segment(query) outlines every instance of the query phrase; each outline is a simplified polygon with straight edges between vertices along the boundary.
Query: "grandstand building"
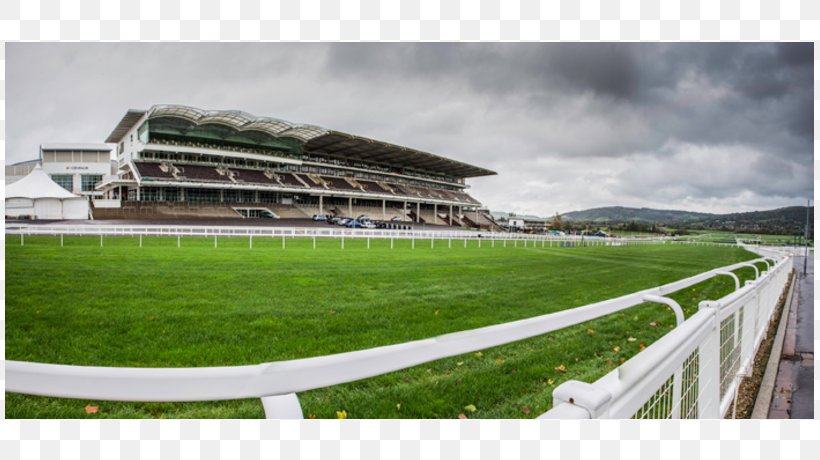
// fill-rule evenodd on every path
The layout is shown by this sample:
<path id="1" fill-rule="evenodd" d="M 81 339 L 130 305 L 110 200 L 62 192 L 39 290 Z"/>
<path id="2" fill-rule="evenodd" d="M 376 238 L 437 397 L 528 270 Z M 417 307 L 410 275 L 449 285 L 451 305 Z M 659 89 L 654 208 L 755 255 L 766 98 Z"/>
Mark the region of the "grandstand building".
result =
<path id="1" fill-rule="evenodd" d="M 467 193 L 466 178 L 497 174 L 486 169 L 406 147 L 315 126 L 296 124 L 270 117 L 258 117 L 239 111 L 207 111 L 179 105 L 156 105 L 147 110 L 129 110 L 105 141 L 116 145 L 117 174 L 103 179 L 95 188 L 109 198 L 122 200 L 122 209 L 117 211 L 125 218 L 130 213 L 161 215 L 222 217 L 257 216 L 267 211 L 280 218 L 307 218 L 314 214 L 335 214 L 355 217 L 365 213 L 373 219 L 398 219 L 422 223 L 486 228 L 495 225 L 488 213 L 480 212 L 481 204 Z"/>

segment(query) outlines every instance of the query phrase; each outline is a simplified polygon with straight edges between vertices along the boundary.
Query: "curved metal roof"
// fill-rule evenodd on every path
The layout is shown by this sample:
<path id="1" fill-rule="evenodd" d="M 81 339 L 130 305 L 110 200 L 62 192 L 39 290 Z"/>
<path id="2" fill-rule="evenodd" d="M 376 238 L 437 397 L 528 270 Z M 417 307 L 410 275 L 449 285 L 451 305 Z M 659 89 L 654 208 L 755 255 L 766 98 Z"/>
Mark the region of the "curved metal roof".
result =
<path id="1" fill-rule="evenodd" d="M 198 125 L 209 124 L 221 124 L 240 131 L 254 130 L 264 132 L 275 137 L 291 137 L 306 142 L 315 137 L 327 132 L 327 130 L 316 126 L 297 124 L 270 117 L 257 117 L 245 112 L 235 110 L 215 111 L 206 111 L 191 107 L 176 105 L 155 105 L 148 112 L 148 119 L 163 117 L 171 117 L 182 118 Z"/>
<path id="2" fill-rule="evenodd" d="M 171 117 L 180 118 L 199 125 L 216 123 L 240 131 L 260 131 L 275 137 L 287 137 L 294 138 L 304 143 L 306 152 L 344 160 L 370 162 L 396 168 L 450 175 L 456 177 L 475 177 L 498 174 L 493 171 L 422 151 L 385 142 L 310 125 L 298 124 L 270 117 L 258 117 L 239 110 L 208 111 L 181 105 L 155 105 L 147 111 L 129 110 L 105 142 L 117 143 L 147 112 L 147 118 Z"/>

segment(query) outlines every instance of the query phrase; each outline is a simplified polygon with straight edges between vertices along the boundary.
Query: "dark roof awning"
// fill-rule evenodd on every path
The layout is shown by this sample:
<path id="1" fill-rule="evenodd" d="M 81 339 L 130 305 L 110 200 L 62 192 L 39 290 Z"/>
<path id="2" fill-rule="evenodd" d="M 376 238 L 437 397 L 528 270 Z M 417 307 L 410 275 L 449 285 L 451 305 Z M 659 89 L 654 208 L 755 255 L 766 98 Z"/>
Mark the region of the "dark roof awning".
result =
<path id="1" fill-rule="evenodd" d="M 143 110 L 136 110 L 132 109 L 127 111 L 121 120 L 109 135 L 105 141 L 107 143 L 119 143 L 125 135 L 139 120 L 147 112 Z"/>
<path id="2" fill-rule="evenodd" d="M 491 170 L 410 148 L 336 131 L 331 132 L 311 139 L 305 145 L 306 153 L 318 154 L 348 161 L 364 161 L 376 163 L 396 168 L 400 168 L 432 173 L 441 173 L 457 177 L 475 177 L 493 175 L 498 174 Z"/>

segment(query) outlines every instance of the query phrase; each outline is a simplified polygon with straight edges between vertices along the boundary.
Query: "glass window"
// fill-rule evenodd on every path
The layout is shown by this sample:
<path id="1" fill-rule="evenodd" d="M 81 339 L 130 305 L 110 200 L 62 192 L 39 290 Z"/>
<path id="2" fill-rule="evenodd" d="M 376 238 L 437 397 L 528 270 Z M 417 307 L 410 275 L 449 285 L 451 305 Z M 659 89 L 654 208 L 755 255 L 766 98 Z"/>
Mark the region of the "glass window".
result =
<path id="1" fill-rule="evenodd" d="M 82 191 L 86 192 L 93 191 L 96 184 L 102 180 L 102 175 L 82 175 L 81 178 Z"/>
<path id="2" fill-rule="evenodd" d="M 73 175 L 51 175 L 52 180 L 65 189 L 73 193 Z"/>
<path id="3" fill-rule="evenodd" d="M 186 189 L 185 195 L 186 197 L 186 201 L 193 202 L 197 202 L 216 203 L 220 202 L 220 197 L 219 190 L 205 189 Z"/>
<path id="4" fill-rule="evenodd" d="M 167 201 L 179 201 L 179 190 L 177 189 L 171 188 L 168 188 L 164 189 L 164 200 Z"/>
<path id="5" fill-rule="evenodd" d="M 140 191 L 140 201 L 160 201 L 160 196 L 159 189 L 155 188 L 141 188 Z"/>

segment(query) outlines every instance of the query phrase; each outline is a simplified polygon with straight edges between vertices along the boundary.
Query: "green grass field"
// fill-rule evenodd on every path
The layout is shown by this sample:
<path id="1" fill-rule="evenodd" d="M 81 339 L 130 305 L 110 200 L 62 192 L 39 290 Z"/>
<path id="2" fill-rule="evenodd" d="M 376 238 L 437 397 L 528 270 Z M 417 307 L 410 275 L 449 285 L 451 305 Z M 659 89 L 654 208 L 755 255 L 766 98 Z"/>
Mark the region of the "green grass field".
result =
<path id="1" fill-rule="evenodd" d="M 666 245 L 615 247 L 532 248 L 469 243 L 438 241 L 432 249 L 429 240 L 396 240 L 393 250 L 388 240 L 372 240 L 369 250 L 365 240 L 346 240 L 344 251 L 339 240 L 319 239 L 315 250 L 310 239 L 289 239 L 283 251 L 280 239 L 255 238 L 251 250 L 247 238 L 221 238 L 217 250 L 210 238 L 183 238 L 179 249 L 176 238 L 145 238 L 141 249 L 135 237 L 106 238 L 102 248 L 98 237 L 66 237 L 62 248 L 58 237 L 26 237 L 24 247 L 17 236 L 7 236 L 6 245 L 6 359 L 99 366 L 174 367 L 238 365 L 323 355 L 403 342 L 559 311 L 651 287 L 756 256 L 739 248 Z M 462 413 L 471 418 L 529 418 L 551 408 L 553 387 L 568 379 L 593 381 L 659 338 L 674 325 L 674 315 L 665 305 L 645 304 L 627 311 L 533 339 L 435 362 L 367 380 L 301 393 L 300 398 L 305 416 L 332 417 L 343 409 L 353 418 L 453 418 Z M 142 417 L 264 417 L 260 400 L 190 403 L 129 403 L 59 399 L 7 394 L 7 418 Z M 691 315 L 700 300 L 719 298 L 734 289 L 729 277 L 718 277 L 672 295 Z M 87 404 L 99 405 L 99 413 L 87 415 L 84 409 Z M 752 268 L 737 270 L 743 280 L 753 277 Z"/>
<path id="2" fill-rule="evenodd" d="M 689 235 L 678 237 L 679 240 L 687 240 L 704 242 L 734 243 L 739 239 L 751 243 L 759 242 L 762 244 L 779 246 L 786 245 L 803 244 L 802 235 L 796 239 L 793 235 L 777 235 L 759 234 L 737 233 L 721 231 L 691 230 Z"/>

